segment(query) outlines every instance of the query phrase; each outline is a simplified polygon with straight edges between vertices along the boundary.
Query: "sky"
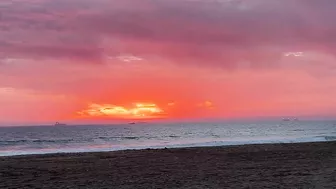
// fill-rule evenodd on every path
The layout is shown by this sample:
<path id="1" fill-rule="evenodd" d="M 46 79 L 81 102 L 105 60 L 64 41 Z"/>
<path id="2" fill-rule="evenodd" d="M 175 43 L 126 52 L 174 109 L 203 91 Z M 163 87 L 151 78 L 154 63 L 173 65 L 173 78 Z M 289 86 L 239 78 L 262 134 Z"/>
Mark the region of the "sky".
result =
<path id="1" fill-rule="evenodd" d="M 47 122 L 74 120 L 86 121 L 117 120 L 162 119 L 233 118 L 279 116 L 336 116 L 336 25 L 334 21 L 336 4 L 335 0 L 158 0 L 12 0 L 0 2 L 0 123 Z"/>

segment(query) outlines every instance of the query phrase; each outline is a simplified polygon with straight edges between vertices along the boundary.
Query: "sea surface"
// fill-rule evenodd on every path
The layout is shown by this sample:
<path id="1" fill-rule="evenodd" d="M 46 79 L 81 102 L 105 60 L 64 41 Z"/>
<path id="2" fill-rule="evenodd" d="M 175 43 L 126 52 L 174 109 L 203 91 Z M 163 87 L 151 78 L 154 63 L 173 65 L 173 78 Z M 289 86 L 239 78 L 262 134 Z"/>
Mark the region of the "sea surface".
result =
<path id="1" fill-rule="evenodd" d="M 336 140 L 336 121 L 274 121 L 236 122 L 183 123 L 146 123 L 110 125 L 84 125 L 52 126 L 9 127 L 0 127 L 0 156 L 6 156 L 30 154 L 60 153 L 110 151 L 130 149 L 163 148 L 206 146 L 236 145 L 247 144 L 276 143 L 310 142 L 327 141 Z"/>

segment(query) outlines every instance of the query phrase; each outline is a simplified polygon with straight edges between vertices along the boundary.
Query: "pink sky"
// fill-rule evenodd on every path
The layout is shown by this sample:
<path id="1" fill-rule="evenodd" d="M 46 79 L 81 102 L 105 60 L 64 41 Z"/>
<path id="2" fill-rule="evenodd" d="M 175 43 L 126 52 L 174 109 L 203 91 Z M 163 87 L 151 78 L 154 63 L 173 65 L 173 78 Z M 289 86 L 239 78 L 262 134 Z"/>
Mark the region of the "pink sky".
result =
<path id="1" fill-rule="evenodd" d="M 336 50 L 336 25 L 334 21 L 336 1 L 321 0 L 167 0 L 15 0 L 0 2 L 0 122 L 44 122 L 62 120 L 89 120 L 155 118 L 226 118 L 293 115 L 291 116 L 336 116 Z M 144 103 L 139 108 L 136 103 Z"/>

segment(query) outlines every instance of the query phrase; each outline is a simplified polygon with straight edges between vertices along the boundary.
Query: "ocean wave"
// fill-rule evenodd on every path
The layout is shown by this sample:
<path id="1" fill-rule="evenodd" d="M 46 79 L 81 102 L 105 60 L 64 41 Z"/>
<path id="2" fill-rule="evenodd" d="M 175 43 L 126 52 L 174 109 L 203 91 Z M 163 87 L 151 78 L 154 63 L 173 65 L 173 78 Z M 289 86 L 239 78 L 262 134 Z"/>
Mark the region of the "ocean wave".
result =
<path id="1" fill-rule="evenodd" d="M 0 140 L 0 145 L 13 145 L 17 144 L 34 143 L 67 143 L 75 140 L 71 139 L 66 139 L 50 140 L 37 139 L 35 140 L 24 139 L 22 140 Z"/>
<path id="2" fill-rule="evenodd" d="M 304 129 L 295 129 L 292 131 L 304 131 Z"/>
<path id="3" fill-rule="evenodd" d="M 181 136 L 171 135 L 167 136 L 170 138 L 181 138 Z"/>
<path id="4" fill-rule="evenodd" d="M 161 137 L 155 136 L 108 136 L 104 137 L 106 136 L 100 136 L 102 137 L 98 137 L 98 139 L 107 140 L 107 141 L 109 140 L 113 140 L 117 139 L 122 140 L 132 140 L 147 139 L 156 139 Z M 178 137 L 177 135 L 176 137 Z"/>
<path id="5" fill-rule="evenodd" d="M 335 141 L 336 140 L 336 136 L 324 136 L 325 140 L 328 141 Z"/>
<path id="6" fill-rule="evenodd" d="M 82 146 L 66 148 L 48 149 L 38 149 L 20 150 L 0 151 L 0 156 L 8 156 L 30 154 L 35 154 L 58 153 L 63 153 L 86 152 L 90 152 L 113 151 L 133 149 L 145 149 L 149 148 L 154 149 L 170 148 L 193 147 L 219 146 L 245 145 L 246 144 L 265 144 L 274 143 L 272 144 L 281 143 L 292 143 L 313 142 L 336 141 L 336 136 L 312 136 L 310 137 L 286 138 L 271 139 L 273 138 L 254 140 L 245 140 L 247 139 L 239 140 L 219 140 L 199 142 L 185 141 L 180 143 L 180 142 L 167 141 L 162 144 L 155 145 L 151 144 L 145 145 L 147 144 L 134 144 L 134 146 L 130 145 L 122 146 L 124 145 L 118 145 L 120 146 L 98 148 L 90 146 Z M 52 140 L 35 140 L 35 142 L 48 141 L 50 142 Z M 21 142 L 27 140 L 18 140 L 16 141 L 8 141 L 11 142 Z M 134 139 L 139 137 L 129 137 Z"/>
<path id="7" fill-rule="evenodd" d="M 105 140 L 120 139 L 136 140 L 137 140 L 141 138 L 142 137 L 132 136 L 118 136 L 116 137 L 97 137 L 100 139 Z"/>
<path id="8" fill-rule="evenodd" d="M 29 140 L 0 140 L 0 145 L 7 144 L 12 145 L 10 144 L 21 143 L 25 143 Z"/>
<path id="9" fill-rule="evenodd" d="M 75 140 L 72 139 L 62 139 L 58 140 L 34 140 L 30 142 L 37 143 L 65 143 L 70 142 Z"/>

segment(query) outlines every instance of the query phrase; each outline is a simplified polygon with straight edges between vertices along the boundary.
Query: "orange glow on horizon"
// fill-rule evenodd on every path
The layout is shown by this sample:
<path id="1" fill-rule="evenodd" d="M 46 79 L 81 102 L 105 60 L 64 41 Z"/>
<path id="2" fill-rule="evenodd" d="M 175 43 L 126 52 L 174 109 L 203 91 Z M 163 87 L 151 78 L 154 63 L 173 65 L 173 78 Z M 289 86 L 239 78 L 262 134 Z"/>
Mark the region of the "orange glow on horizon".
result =
<path id="1" fill-rule="evenodd" d="M 87 107 L 79 111 L 75 112 L 77 118 L 81 118 L 96 119 L 102 119 L 106 118 L 111 119 L 154 119 L 169 118 L 173 118 L 194 117 L 205 116 L 214 111 L 209 111 L 215 109 L 213 102 L 209 101 L 204 101 L 200 103 L 192 102 L 178 102 L 160 103 L 160 106 L 156 103 L 147 103 L 139 102 L 133 103 L 129 106 L 125 105 L 118 105 L 110 103 L 101 103 L 103 104 L 95 103 L 89 103 Z"/>
<path id="2" fill-rule="evenodd" d="M 132 107 L 116 106 L 118 105 L 108 104 L 97 104 L 93 103 L 89 105 L 87 109 L 77 112 L 77 114 L 83 117 L 109 117 L 113 118 L 132 119 L 141 119 L 160 118 L 164 117 L 164 110 L 162 109 L 157 105 L 153 103 L 134 103 Z"/>

